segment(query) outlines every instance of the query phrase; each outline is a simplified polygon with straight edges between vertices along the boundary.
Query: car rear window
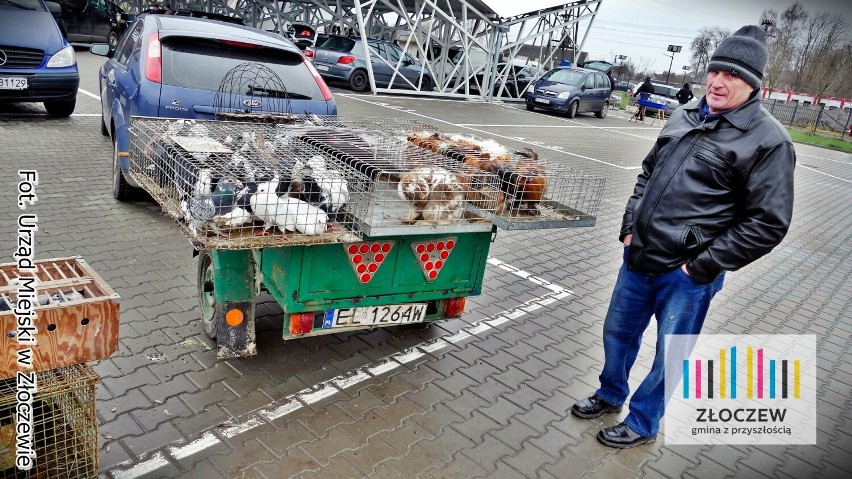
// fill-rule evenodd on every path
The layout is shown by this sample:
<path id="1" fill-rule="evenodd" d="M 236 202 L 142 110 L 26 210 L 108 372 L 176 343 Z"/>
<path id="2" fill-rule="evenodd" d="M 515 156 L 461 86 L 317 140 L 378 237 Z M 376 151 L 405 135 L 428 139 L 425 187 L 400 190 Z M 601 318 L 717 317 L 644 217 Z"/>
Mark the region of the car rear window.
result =
<path id="1" fill-rule="evenodd" d="M 209 91 L 217 91 L 225 75 L 233 68 L 243 63 L 252 62 L 263 64 L 276 73 L 286 88 L 290 99 L 322 100 L 323 96 L 311 72 L 305 64 L 301 55 L 297 53 L 266 47 L 246 47 L 213 40 L 183 37 L 169 37 L 162 40 L 162 81 L 165 85 Z M 255 90 L 254 95 L 259 95 Z"/>
<path id="2" fill-rule="evenodd" d="M 546 74 L 542 79 L 575 86 L 579 86 L 583 80 L 584 76 L 584 73 L 578 71 L 566 69 L 556 69 Z"/>
<path id="3" fill-rule="evenodd" d="M 347 52 L 351 51 L 355 44 L 355 41 L 345 37 L 334 36 L 330 36 L 320 43 L 317 44 L 317 48 L 321 48 L 331 50 L 342 52 Z"/>

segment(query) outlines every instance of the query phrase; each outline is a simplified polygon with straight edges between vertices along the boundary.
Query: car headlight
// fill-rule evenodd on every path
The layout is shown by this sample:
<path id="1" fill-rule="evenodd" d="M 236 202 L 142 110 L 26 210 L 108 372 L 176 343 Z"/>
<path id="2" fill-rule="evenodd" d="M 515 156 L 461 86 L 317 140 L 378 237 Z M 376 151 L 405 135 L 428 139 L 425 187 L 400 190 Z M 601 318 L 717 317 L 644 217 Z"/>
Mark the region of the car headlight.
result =
<path id="1" fill-rule="evenodd" d="M 76 62 L 75 52 L 72 46 L 68 45 L 53 55 L 46 65 L 49 68 L 55 68 L 73 66 Z"/>
<path id="2" fill-rule="evenodd" d="M 562 92 L 560 92 L 557 96 L 557 98 L 562 99 L 566 99 L 570 97 L 570 92 L 566 91 Z"/>

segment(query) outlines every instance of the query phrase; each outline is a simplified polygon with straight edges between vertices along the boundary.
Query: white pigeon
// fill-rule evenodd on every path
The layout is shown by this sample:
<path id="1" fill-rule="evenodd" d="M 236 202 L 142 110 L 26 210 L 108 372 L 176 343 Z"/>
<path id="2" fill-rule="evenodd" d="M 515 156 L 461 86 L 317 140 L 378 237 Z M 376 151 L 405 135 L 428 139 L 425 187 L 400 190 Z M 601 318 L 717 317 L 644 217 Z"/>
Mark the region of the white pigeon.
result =
<path id="1" fill-rule="evenodd" d="M 263 228 L 263 233 L 265 233 L 271 228 L 277 226 L 284 232 L 284 225 L 292 224 L 292 220 L 287 218 L 287 208 L 280 208 L 279 199 L 276 193 L 280 178 L 277 176 L 266 182 L 259 183 L 257 186 L 257 192 L 251 196 L 250 203 L 254 216 L 264 223 Z"/>
<path id="2" fill-rule="evenodd" d="M 339 171 L 327 169 L 325 159 L 321 156 L 316 155 L 310 158 L 307 162 L 308 173 L 314 180 L 322 191 L 321 199 L 317 206 L 327 213 L 332 214 L 336 214 L 339 209 L 348 202 L 350 197 L 347 183 L 345 178 Z"/>
<path id="3" fill-rule="evenodd" d="M 326 213 L 319 208 L 299 199 L 290 197 L 280 197 L 279 202 L 280 208 L 283 208 L 286 212 L 287 223 L 283 227 L 282 232 L 295 230 L 303 234 L 310 235 L 315 235 L 325 232 L 327 228 L 328 217 Z"/>
<path id="4" fill-rule="evenodd" d="M 201 198 L 209 196 L 212 190 L 213 178 L 212 169 L 205 168 L 198 171 L 192 190 L 189 194 L 183 194 L 180 203 L 180 214 L 179 219 L 183 219 L 192 220 L 192 198 Z M 185 185 L 181 184 L 184 180 L 183 178 L 175 178 L 176 187 L 177 191 L 186 191 Z"/>

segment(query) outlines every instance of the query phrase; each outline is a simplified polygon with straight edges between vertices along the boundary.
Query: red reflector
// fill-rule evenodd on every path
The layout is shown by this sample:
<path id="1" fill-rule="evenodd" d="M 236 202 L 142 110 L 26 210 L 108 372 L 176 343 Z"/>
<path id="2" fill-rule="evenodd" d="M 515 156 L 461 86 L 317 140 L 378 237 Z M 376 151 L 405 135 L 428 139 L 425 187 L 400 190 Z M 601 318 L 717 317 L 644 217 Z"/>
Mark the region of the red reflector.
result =
<path id="1" fill-rule="evenodd" d="M 366 244 L 361 244 L 360 247 L 360 252 L 363 254 L 367 253 L 369 250 L 369 246 Z"/>
<path id="2" fill-rule="evenodd" d="M 449 255 L 449 252 L 446 250 L 442 250 L 440 253 L 440 257 L 442 260 L 446 260 Z"/>
<path id="3" fill-rule="evenodd" d="M 371 263 L 367 268 L 370 273 L 374 273 L 377 271 L 378 267 L 376 263 Z"/>
<path id="4" fill-rule="evenodd" d="M 447 318 L 456 317 L 460 316 L 464 312 L 465 304 L 465 297 L 459 298 L 453 298 L 445 301 L 444 308 L 444 313 Z"/>
<path id="5" fill-rule="evenodd" d="M 379 244 L 377 243 L 375 243 L 370 246 L 370 251 L 373 253 L 379 253 L 381 248 Z"/>
<path id="6" fill-rule="evenodd" d="M 154 33 L 148 36 L 147 52 L 145 62 L 145 76 L 147 80 L 157 83 L 162 83 L 162 69 L 161 46 L 158 33 Z"/>
<path id="7" fill-rule="evenodd" d="M 433 243 L 429 243 L 427 246 L 427 251 L 430 252 L 434 251 L 435 249 L 435 244 Z"/>
<path id="8" fill-rule="evenodd" d="M 344 65 L 353 63 L 356 59 L 354 56 L 341 56 L 338 60 L 337 64 L 344 64 Z"/>
<path id="9" fill-rule="evenodd" d="M 391 244 L 389 243 L 383 243 L 381 246 L 381 251 L 384 253 L 388 253 L 391 249 Z"/>
<path id="10" fill-rule="evenodd" d="M 435 268 L 439 270 L 443 267 L 443 261 L 439 261 L 441 260 L 435 262 Z"/>
<path id="11" fill-rule="evenodd" d="M 451 240 L 446 242 L 446 246 L 449 250 L 450 249 L 454 248 L 455 244 L 455 242 Z"/>
<path id="12" fill-rule="evenodd" d="M 432 270 L 434 267 L 433 263 L 431 261 L 427 261 L 424 266 L 426 270 Z"/>
<path id="13" fill-rule="evenodd" d="M 393 241 L 383 242 L 355 243 L 343 246 L 356 277 L 361 284 L 367 284 L 372 279 L 387 257 L 385 253 L 390 252 L 393 246 Z"/>
<path id="14" fill-rule="evenodd" d="M 367 270 L 367 266 L 366 265 L 362 263 L 357 265 L 356 270 L 359 274 L 363 273 Z"/>
<path id="15" fill-rule="evenodd" d="M 428 260 L 429 262 L 429 256 L 427 253 L 423 253 L 420 257 L 421 262 L 426 263 Z"/>
<path id="16" fill-rule="evenodd" d="M 306 49 L 304 52 L 304 56 L 307 58 L 313 58 L 315 57 L 315 53 L 314 51 L 310 49 Z"/>
<path id="17" fill-rule="evenodd" d="M 419 244 L 416 248 L 416 251 L 418 254 L 426 252 L 425 251 L 425 247 L 423 244 Z"/>
<path id="18" fill-rule="evenodd" d="M 291 335 L 300 335 L 308 333 L 312 331 L 313 327 L 314 313 L 310 312 L 306 313 L 296 313 L 291 315 L 289 329 Z"/>
<path id="19" fill-rule="evenodd" d="M 445 246 L 444 242 L 440 241 L 437 243 L 437 247 L 439 250 L 443 250 Z"/>
<path id="20" fill-rule="evenodd" d="M 375 255 L 375 260 L 377 263 L 381 263 L 384 259 L 385 258 L 384 254 L 380 253 L 379 253 Z"/>
<path id="21" fill-rule="evenodd" d="M 361 275 L 361 282 L 363 283 L 367 283 L 370 281 L 371 277 L 372 276 L 368 273 L 363 273 L 365 274 Z"/>
<path id="22" fill-rule="evenodd" d="M 428 278 L 431 280 L 435 279 L 437 277 L 438 273 L 438 271 L 434 270 L 430 270 L 428 273 Z"/>
<path id="23" fill-rule="evenodd" d="M 358 246 L 354 244 L 353 244 L 349 246 L 347 250 L 349 254 L 356 254 L 358 251 Z"/>
<path id="24" fill-rule="evenodd" d="M 361 255 L 357 254 L 355 254 L 352 259 L 353 263 L 358 264 L 362 263 L 363 259 L 363 258 Z"/>

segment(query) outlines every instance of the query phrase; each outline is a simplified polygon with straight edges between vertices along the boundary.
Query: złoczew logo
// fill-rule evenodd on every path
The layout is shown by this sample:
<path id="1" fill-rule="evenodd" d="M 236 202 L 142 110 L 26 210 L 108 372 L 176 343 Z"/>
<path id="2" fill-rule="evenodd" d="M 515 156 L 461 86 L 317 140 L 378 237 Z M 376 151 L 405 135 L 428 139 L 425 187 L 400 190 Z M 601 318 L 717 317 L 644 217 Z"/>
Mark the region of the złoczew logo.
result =
<path id="1" fill-rule="evenodd" d="M 665 443 L 671 444 L 816 444 L 816 340 L 814 335 L 666 335 L 666 394 L 669 399 L 665 414 Z"/>

